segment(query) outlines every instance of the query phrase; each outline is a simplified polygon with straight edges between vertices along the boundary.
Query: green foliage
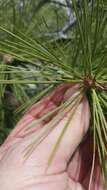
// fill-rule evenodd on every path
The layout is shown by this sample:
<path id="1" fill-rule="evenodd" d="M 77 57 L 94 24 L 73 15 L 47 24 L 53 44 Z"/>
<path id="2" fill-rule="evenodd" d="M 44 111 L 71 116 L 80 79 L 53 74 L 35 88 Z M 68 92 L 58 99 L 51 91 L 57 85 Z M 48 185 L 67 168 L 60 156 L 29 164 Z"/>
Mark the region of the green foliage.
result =
<path id="1" fill-rule="evenodd" d="M 45 12 L 47 17 L 47 8 L 43 7 L 42 13 L 34 14 L 28 27 L 28 21 L 23 23 L 23 27 L 20 25 L 14 24 L 15 28 L 13 30 L 10 24 L 3 24 L 0 26 L 0 30 L 3 36 L 0 42 L 0 51 L 1 55 L 9 54 L 13 60 L 18 60 L 20 63 L 18 66 L 14 65 L 14 61 L 11 61 L 11 64 L 3 60 L 0 66 L 1 70 L 0 81 L 0 103 L 2 108 L 7 87 L 10 87 L 12 92 L 20 103 L 22 105 L 16 110 L 15 114 L 19 116 L 19 113 L 23 112 L 30 103 L 30 105 L 37 101 L 56 86 L 63 83 L 79 83 L 81 90 L 78 90 L 78 94 L 74 99 L 70 98 L 63 104 L 57 108 L 58 114 L 52 121 L 47 124 L 45 128 L 41 129 L 39 135 L 35 137 L 34 141 L 29 145 L 25 151 L 25 160 L 38 145 L 52 130 L 55 125 L 65 113 L 65 112 L 71 108 L 74 112 L 84 95 L 86 94 L 90 104 L 91 116 L 91 129 L 93 136 L 93 159 L 92 170 L 90 178 L 89 190 L 94 169 L 96 154 L 96 149 L 98 150 L 99 160 L 105 181 L 106 181 L 107 171 L 106 165 L 107 151 L 107 124 L 106 120 L 107 108 L 107 34 L 107 20 L 106 1 L 98 0 L 91 1 L 91 3 L 87 0 L 80 1 L 79 8 L 77 5 L 76 1 L 72 0 L 73 12 L 76 18 L 76 22 L 75 26 L 70 34 L 70 40 L 66 43 L 58 43 L 57 41 L 53 43 L 51 40 L 39 35 L 34 36 L 39 31 L 44 32 L 46 28 L 42 27 L 40 23 L 46 24 L 46 22 L 41 21 L 41 14 L 45 19 Z M 29 84 L 40 84 L 44 90 L 30 101 L 26 89 Z M 71 114 L 51 154 L 48 163 L 50 165 L 73 115 Z M 30 124 L 29 128 L 34 126 L 38 123 L 47 118 L 57 110 L 55 110 Z M 52 24 L 51 20 L 49 20 L 50 25 L 47 29 L 53 29 L 56 23 Z M 4 121 L 4 109 L 1 109 L 1 122 Z M 28 12 L 31 10 L 26 0 L 25 7 Z M 12 12 L 10 9 L 10 16 L 14 12 L 14 7 Z M 50 13 L 52 20 L 53 18 L 53 12 Z M 63 25 L 64 20 L 59 24 Z M 21 22 L 26 21 L 21 18 Z M 37 31 L 35 29 L 37 25 Z"/>
<path id="2" fill-rule="evenodd" d="M 47 82 L 46 78 L 50 79 L 50 72 L 48 75 L 48 71 L 42 71 L 43 75 L 38 71 L 41 67 L 41 61 L 37 59 L 39 58 L 36 54 L 36 52 L 40 52 L 40 59 L 43 52 L 39 51 L 41 47 L 35 40 L 35 36 L 39 38 L 39 41 L 44 40 L 43 34 L 47 32 L 53 32 L 57 30 L 57 19 L 62 21 L 58 24 L 60 28 L 66 19 L 66 15 L 62 8 L 59 9 L 59 6 L 54 6 L 50 1 L 38 0 L 36 2 L 32 0 L 28 1 L 24 0 L 4 0 L 0 2 L 0 24 L 1 28 L 0 33 L 0 44 L 1 42 L 0 50 L 1 48 L 0 55 L 1 53 L 0 60 L 0 108 L 1 106 L 0 115 L 0 138 L 1 144 L 6 137 L 8 133 L 15 125 L 15 124 L 20 117 L 20 114 L 25 110 L 27 106 L 31 105 L 38 100 L 50 90 L 52 86 L 51 81 Z M 57 84 L 54 76 L 53 83 Z M 14 47 L 17 52 L 13 52 Z M 45 51 L 44 47 L 41 51 Z M 48 88 L 45 90 L 46 86 Z M 39 94 L 38 96 L 37 91 Z"/>

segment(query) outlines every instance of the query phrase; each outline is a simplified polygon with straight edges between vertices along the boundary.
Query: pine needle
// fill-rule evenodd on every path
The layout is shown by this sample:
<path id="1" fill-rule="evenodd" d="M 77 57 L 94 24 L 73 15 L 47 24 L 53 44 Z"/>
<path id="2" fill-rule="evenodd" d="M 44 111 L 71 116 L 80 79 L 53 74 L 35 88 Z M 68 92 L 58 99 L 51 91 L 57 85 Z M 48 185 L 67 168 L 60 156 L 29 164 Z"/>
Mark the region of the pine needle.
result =
<path id="1" fill-rule="evenodd" d="M 91 185 L 93 177 L 95 164 L 96 150 L 98 150 L 99 162 L 105 182 L 107 181 L 107 125 L 106 117 L 107 113 L 107 23 L 107 8 L 106 1 L 102 0 L 95 0 L 90 2 L 87 0 L 80 1 L 79 6 L 75 0 L 72 0 L 72 10 L 76 21 L 75 25 L 69 35 L 71 41 L 60 46 L 57 42 L 53 43 L 45 38 L 38 38 L 33 30 L 31 35 L 29 32 L 34 29 L 40 18 L 38 16 L 38 20 L 33 19 L 30 24 L 26 23 L 23 15 L 20 23 L 18 24 L 16 18 L 18 14 L 15 8 L 17 2 L 14 2 L 10 8 L 10 12 L 13 16 L 12 18 L 13 23 L 4 23 L 4 15 L 2 15 L 0 29 L 1 34 L 3 34 L 3 38 L 0 39 L 0 54 L 3 55 L 7 54 L 11 55 L 13 60 L 20 60 L 19 68 L 12 63 L 7 65 L 1 61 L 0 68 L 0 106 L 3 107 L 3 103 L 2 98 L 4 97 L 6 86 L 13 87 L 14 94 L 18 94 L 20 101 L 28 101 L 27 103 L 23 103 L 16 113 L 23 112 L 27 106 L 32 105 L 35 101 L 39 101 L 42 97 L 46 95 L 59 84 L 67 83 L 80 84 L 83 88 L 83 93 L 85 93 L 89 102 L 91 113 L 91 119 L 92 123 L 91 129 L 93 136 L 93 160 L 89 184 L 89 190 L 91 190 Z M 34 134 L 32 141 L 24 151 L 24 156 L 25 160 L 35 151 L 37 146 L 49 135 L 60 120 L 69 109 L 75 110 L 75 112 L 82 97 L 80 92 L 78 89 L 78 95 L 74 98 L 70 97 L 68 101 L 64 103 L 49 113 L 45 114 L 42 118 L 31 123 L 27 126 L 26 131 L 29 131 L 31 127 L 35 127 L 45 119 L 48 118 L 57 112 L 58 114 L 36 134 Z M 32 98 L 30 105 L 29 99 L 24 88 L 29 84 L 37 84 L 45 86 L 43 92 Z M 57 150 L 66 131 L 73 116 L 72 114 L 71 114 L 58 139 L 52 151 L 47 165 L 50 166 L 53 160 Z M 4 6 L 10 5 L 11 1 L 4 0 L 0 2 L 1 11 Z M 30 9 L 28 0 L 25 3 L 25 9 L 27 14 Z M 4 122 L 4 110 L 2 110 L 2 119 Z M 25 69 L 21 69 L 21 62 L 23 64 Z M 33 66 L 34 71 L 30 70 Z M 38 26 L 39 30 L 42 27 Z"/>
<path id="2" fill-rule="evenodd" d="M 56 144 L 54 146 L 49 158 L 48 162 L 47 166 L 48 164 L 47 169 L 48 169 L 50 165 L 51 165 L 57 151 L 57 149 L 58 149 L 61 142 L 65 134 L 67 129 L 69 128 L 67 127 L 71 127 L 69 125 L 78 107 L 83 97 L 83 95 L 82 95 L 80 96 L 79 96 L 75 103 L 75 104 L 72 109 L 71 112 L 71 113 L 62 131 L 60 135 L 57 140 Z"/>

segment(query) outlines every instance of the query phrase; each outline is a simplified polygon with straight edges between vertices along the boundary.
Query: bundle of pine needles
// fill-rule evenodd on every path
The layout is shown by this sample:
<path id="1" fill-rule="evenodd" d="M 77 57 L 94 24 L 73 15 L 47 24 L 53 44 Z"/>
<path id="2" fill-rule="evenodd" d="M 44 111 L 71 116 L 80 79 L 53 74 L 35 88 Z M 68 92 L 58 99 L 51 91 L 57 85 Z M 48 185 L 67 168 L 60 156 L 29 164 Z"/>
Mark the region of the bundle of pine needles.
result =
<path id="1" fill-rule="evenodd" d="M 0 83 L 3 89 L 7 84 L 17 85 L 25 85 L 29 83 L 44 84 L 45 87 L 43 91 L 39 94 L 29 103 L 23 105 L 16 111 L 18 112 L 22 111 L 31 104 L 41 99 L 45 95 L 49 93 L 53 88 L 60 84 L 67 83 L 79 84 L 75 97 L 71 97 L 65 102 L 49 113 L 44 115 L 42 118 L 32 122 L 28 127 L 28 129 L 37 125 L 38 123 L 47 118 L 57 111 L 58 113 L 51 122 L 48 123 L 45 128 L 41 129 L 39 134 L 31 144 L 30 144 L 25 153 L 25 158 L 28 158 L 38 145 L 52 130 L 55 125 L 66 112 L 71 109 L 73 110 L 66 124 L 55 145 L 49 160 L 48 164 L 50 165 L 52 161 L 67 128 L 74 114 L 85 93 L 89 102 L 91 113 L 91 118 L 90 127 L 93 138 L 93 157 L 92 170 L 90 180 L 91 181 L 95 164 L 96 148 L 98 152 L 100 165 L 102 169 L 102 174 L 106 183 L 107 179 L 107 123 L 106 119 L 107 109 L 107 24 L 107 8 L 106 1 L 102 0 L 92 0 L 89 4 L 88 0 L 81 0 L 78 8 L 76 1 L 72 0 L 74 15 L 76 18 L 76 24 L 71 33 L 71 40 L 67 44 L 60 46 L 56 43 L 55 48 L 53 48 L 53 44 L 49 43 L 44 40 L 42 43 L 40 39 L 33 39 L 26 34 L 17 31 L 17 34 L 12 32 L 8 30 L 4 27 L 0 25 L 0 30 L 8 35 L 8 40 L 0 40 L 0 50 L 1 54 L 9 54 L 14 58 L 21 61 L 25 62 L 27 64 L 31 64 L 37 67 L 39 69 L 35 71 L 28 71 L 26 68 L 21 70 L 15 68 L 11 65 L 6 65 L 4 64 L 0 65 L 2 74 L 0 78 Z M 31 80 L 27 73 L 29 73 L 33 76 L 40 77 L 40 81 L 38 80 Z M 6 78 L 6 73 L 10 73 L 12 77 L 9 79 Z M 25 74 L 25 79 L 21 79 L 17 76 Z"/>

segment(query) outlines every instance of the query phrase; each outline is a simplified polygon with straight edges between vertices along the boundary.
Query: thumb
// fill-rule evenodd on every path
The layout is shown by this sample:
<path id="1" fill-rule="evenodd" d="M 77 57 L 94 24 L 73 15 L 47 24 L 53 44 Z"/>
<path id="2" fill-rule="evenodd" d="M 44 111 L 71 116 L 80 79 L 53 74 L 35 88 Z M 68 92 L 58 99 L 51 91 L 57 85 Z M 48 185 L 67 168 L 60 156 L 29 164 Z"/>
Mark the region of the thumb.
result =
<path id="1" fill-rule="evenodd" d="M 53 159 L 51 164 L 49 168 L 48 167 L 48 172 L 51 173 L 61 172 L 65 170 L 69 161 L 69 160 L 77 147 L 80 143 L 83 137 L 87 131 L 89 126 L 89 123 L 90 115 L 88 102 L 85 96 L 84 98 L 76 110 L 75 113 L 70 121 L 62 139 L 56 152 Z M 54 128 L 51 133 L 48 134 L 47 138 L 44 139 L 36 148 L 30 156 L 27 162 L 29 162 L 37 166 L 42 167 L 42 171 L 44 165 L 44 170 L 45 170 L 48 164 L 48 161 L 57 142 L 59 137 L 63 130 L 71 114 L 71 111 L 69 111 L 59 122 Z M 29 146 L 29 144 L 35 136 L 35 134 L 34 134 L 29 137 L 26 138 L 23 143 L 23 147 Z M 72 93 L 72 88 L 71 90 L 71 95 Z M 68 94 L 69 94 L 69 92 L 65 92 Z"/>

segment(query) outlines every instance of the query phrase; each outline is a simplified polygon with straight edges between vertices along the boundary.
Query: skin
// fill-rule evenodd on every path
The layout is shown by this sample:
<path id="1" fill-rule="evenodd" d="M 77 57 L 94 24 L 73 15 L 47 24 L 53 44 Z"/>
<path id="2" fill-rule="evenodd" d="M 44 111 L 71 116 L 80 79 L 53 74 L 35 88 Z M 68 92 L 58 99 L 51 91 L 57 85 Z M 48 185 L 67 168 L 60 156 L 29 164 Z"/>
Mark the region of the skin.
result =
<path id="1" fill-rule="evenodd" d="M 39 125 L 33 128 L 27 129 L 27 125 L 32 121 L 42 117 L 46 113 L 47 113 L 55 108 L 70 97 L 74 95 L 75 91 L 78 87 L 77 85 L 65 84 L 67 85 L 62 85 L 57 88 L 50 94 L 46 97 L 42 99 L 39 103 L 33 105 L 19 122 L 15 128 L 12 132 L 8 137 L 0 149 L 0 187 L 2 187 L 2 190 L 62 190 L 87 190 L 89 184 L 90 174 L 92 162 L 92 141 L 90 135 L 86 136 L 87 131 L 89 127 L 90 118 L 90 114 L 88 102 L 85 96 L 77 109 L 71 120 L 63 138 L 58 149 L 50 166 L 47 169 L 47 163 L 53 147 L 57 140 L 63 128 L 69 117 L 70 111 L 59 121 L 52 131 L 38 146 L 31 154 L 25 162 L 24 157 L 24 152 L 26 148 L 32 141 L 35 137 L 46 125 L 49 122 L 56 116 L 54 115 L 47 120 L 42 121 Z M 98 162 L 96 159 L 94 172 L 91 185 L 89 190 L 106 190 L 103 186 L 103 182 Z M 81 143 L 84 137 L 85 135 L 85 140 Z"/>

